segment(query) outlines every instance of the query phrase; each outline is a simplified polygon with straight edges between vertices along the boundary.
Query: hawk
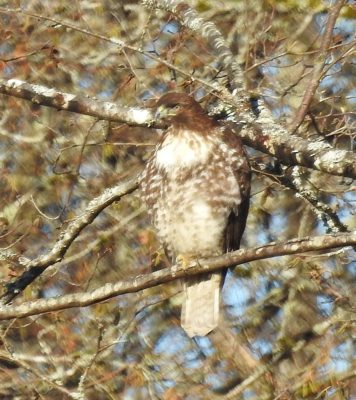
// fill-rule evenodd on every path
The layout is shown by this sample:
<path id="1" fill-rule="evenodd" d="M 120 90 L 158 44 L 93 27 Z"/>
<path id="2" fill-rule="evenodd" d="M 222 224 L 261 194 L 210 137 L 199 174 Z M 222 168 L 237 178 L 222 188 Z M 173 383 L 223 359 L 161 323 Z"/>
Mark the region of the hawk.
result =
<path id="1" fill-rule="evenodd" d="M 240 241 L 245 227 L 249 204 L 250 180 L 250 167 L 240 140 L 233 132 L 223 127 L 205 113 L 202 107 L 191 96 L 181 93 L 167 93 L 158 100 L 156 118 L 167 122 L 168 128 L 157 145 L 142 174 L 140 186 L 143 200 L 146 204 L 149 215 L 167 255 L 172 259 L 177 256 L 187 259 L 206 258 L 222 254 L 239 248 Z M 223 279 L 220 272 L 186 279 L 184 283 L 184 296 L 181 319 L 181 325 L 190 337 L 197 335 L 205 336 L 218 325 L 220 293 Z"/>

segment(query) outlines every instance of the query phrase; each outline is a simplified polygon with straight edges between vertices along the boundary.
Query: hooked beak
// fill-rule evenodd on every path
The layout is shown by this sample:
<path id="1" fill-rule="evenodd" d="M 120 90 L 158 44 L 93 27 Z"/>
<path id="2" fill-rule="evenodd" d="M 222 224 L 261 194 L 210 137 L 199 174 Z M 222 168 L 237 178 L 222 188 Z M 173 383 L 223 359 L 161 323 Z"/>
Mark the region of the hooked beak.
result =
<path id="1" fill-rule="evenodd" d="M 158 120 L 165 119 L 169 114 L 168 109 L 164 106 L 162 105 L 158 107 L 155 113 L 155 119 Z"/>
<path id="2" fill-rule="evenodd" d="M 155 119 L 158 120 L 164 120 L 170 118 L 168 117 L 173 117 L 177 114 L 177 110 L 165 107 L 166 106 L 162 105 L 158 107 L 155 113 Z"/>

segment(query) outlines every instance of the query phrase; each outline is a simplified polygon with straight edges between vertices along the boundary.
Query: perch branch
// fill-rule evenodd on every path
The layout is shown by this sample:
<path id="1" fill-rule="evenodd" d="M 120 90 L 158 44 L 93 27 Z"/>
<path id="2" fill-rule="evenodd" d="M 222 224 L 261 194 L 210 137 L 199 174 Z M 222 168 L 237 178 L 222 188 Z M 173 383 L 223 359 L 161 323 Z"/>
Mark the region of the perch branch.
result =
<path id="1" fill-rule="evenodd" d="M 109 283 L 91 292 L 78 293 L 66 295 L 57 298 L 41 299 L 22 304 L 17 306 L 7 305 L 0 306 L 0 320 L 18 318 L 71 308 L 91 305 L 124 294 L 136 292 L 185 277 L 209 273 L 224 268 L 242 264 L 247 262 L 279 256 L 315 251 L 325 250 L 335 248 L 356 245 L 356 231 L 349 233 L 343 233 L 311 237 L 298 238 L 279 243 L 272 242 L 266 245 L 250 249 L 242 249 L 216 257 L 209 259 L 194 261 L 184 268 L 178 264 L 168 268 L 148 274 L 135 277 L 127 280 L 114 283 Z"/>

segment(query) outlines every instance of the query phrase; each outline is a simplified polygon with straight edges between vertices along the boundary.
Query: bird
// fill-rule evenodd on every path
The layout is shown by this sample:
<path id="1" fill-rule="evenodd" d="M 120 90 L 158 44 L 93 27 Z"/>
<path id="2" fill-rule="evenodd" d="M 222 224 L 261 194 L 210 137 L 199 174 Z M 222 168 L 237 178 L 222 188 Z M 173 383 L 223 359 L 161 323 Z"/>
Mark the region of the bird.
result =
<path id="1" fill-rule="evenodd" d="M 244 231 L 249 207 L 251 171 L 248 159 L 240 138 L 232 131 L 208 115 L 199 103 L 190 94 L 175 92 L 168 92 L 158 99 L 155 105 L 156 111 L 155 116 L 156 120 L 164 123 L 167 127 L 147 162 L 141 175 L 140 184 L 141 195 L 159 240 L 172 263 L 178 260 L 196 260 L 220 255 L 239 248 L 242 235 Z M 181 316 L 181 325 L 189 337 L 206 336 L 219 325 L 220 294 L 225 275 L 221 271 L 183 279 L 183 300 Z"/>

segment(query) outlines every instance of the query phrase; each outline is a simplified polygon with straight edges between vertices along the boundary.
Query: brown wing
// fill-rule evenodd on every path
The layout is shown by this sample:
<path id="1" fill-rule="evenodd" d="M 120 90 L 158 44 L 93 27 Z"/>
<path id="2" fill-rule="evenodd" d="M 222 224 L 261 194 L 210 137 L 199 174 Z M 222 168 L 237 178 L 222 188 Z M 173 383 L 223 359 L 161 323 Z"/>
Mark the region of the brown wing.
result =
<path id="1" fill-rule="evenodd" d="M 230 213 L 226 230 L 225 252 L 229 252 L 231 251 L 238 250 L 240 246 L 241 239 L 245 229 L 248 214 L 249 206 L 249 199 L 247 199 L 242 202 L 238 208 Z"/>
<path id="2" fill-rule="evenodd" d="M 227 252 L 239 249 L 240 243 L 246 224 L 248 214 L 249 206 L 251 172 L 247 156 L 240 140 L 231 130 L 224 130 L 223 139 L 227 146 L 232 149 L 238 157 L 238 161 L 233 165 L 236 182 L 239 186 L 241 197 L 241 203 L 230 212 L 227 224 L 225 238 L 225 251 Z"/>

